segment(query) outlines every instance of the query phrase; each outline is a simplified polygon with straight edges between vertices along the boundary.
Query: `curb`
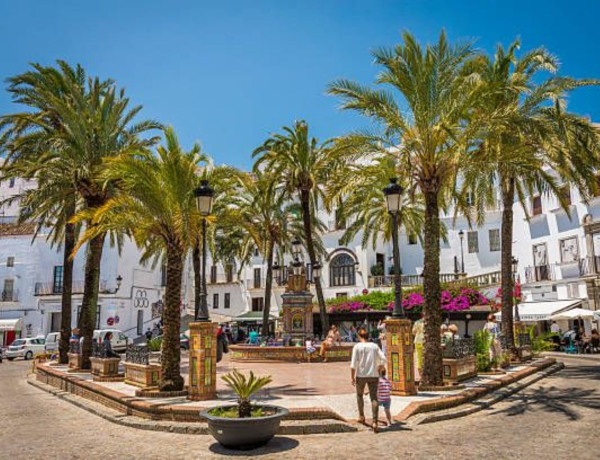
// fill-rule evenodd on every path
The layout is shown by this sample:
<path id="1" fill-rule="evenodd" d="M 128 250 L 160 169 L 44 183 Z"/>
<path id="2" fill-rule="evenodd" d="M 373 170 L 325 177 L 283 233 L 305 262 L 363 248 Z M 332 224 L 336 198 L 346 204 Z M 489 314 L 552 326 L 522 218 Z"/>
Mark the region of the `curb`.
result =
<path id="1" fill-rule="evenodd" d="M 206 423 L 199 422 L 193 423 L 162 421 L 158 420 L 153 421 L 130 415 L 108 408 L 101 404 L 93 402 L 47 384 L 37 381 L 34 374 L 30 374 L 27 379 L 27 383 L 75 406 L 113 423 L 131 428 L 184 434 L 205 435 L 210 434 Z M 340 421 L 314 420 L 309 425 L 298 420 L 282 421 L 278 435 L 299 435 L 352 432 L 358 432 L 359 428 Z"/>
<path id="2" fill-rule="evenodd" d="M 542 354 L 545 357 L 565 359 L 574 359 L 578 360 L 591 361 L 600 364 L 600 354 L 591 354 L 593 355 L 585 354 L 568 354 L 562 353 L 546 352 Z"/>
<path id="3" fill-rule="evenodd" d="M 561 361 L 549 367 L 521 380 L 493 392 L 484 397 L 472 402 L 464 404 L 461 408 L 442 411 L 435 413 L 428 413 L 416 416 L 408 422 L 408 426 L 432 423 L 458 418 L 472 414 L 488 408 L 507 398 L 544 378 L 561 370 L 565 367 Z"/>

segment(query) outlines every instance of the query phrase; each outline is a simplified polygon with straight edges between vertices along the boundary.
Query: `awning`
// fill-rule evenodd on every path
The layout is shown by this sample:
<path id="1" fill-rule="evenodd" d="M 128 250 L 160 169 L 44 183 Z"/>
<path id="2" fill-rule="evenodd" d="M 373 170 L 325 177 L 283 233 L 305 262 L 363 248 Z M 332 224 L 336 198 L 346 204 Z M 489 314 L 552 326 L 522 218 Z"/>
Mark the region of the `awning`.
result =
<path id="1" fill-rule="evenodd" d="M 19 317 L 19 319 L 0 319 L 0 331 L 18 331 L 22 330 L 22 321 Z"/>
<path id="2" fill-rule="evenodd" d="M 550 320 L 564 320 L 583 319 L 592 320 L 596 319 L 595 311 L 579 308 L 574 308 L 551 316 Z"/>
<path id="3" fill-rule="evenodd" d="M 234 320 L 240 322 L 262 322 L 263 317 L 263 313 L 258 311 L 249 311 L 235 317 Z M 272 315 L 269 315 L 270 320 L 277 320 L 278 318 Z"/>
<path id="4" fill-rule="evenodd" d="M 552 315 L 576 308 L 581 306 L 583 300 L 577 299 L 571 300 L 554 301 L 528 302 L 518 304 L 519 318 L 520 316 L 521 321 L 532 322 L 549 320 Z M 494 314 L 498 320 L 501 320 L 501 312 Z"/>

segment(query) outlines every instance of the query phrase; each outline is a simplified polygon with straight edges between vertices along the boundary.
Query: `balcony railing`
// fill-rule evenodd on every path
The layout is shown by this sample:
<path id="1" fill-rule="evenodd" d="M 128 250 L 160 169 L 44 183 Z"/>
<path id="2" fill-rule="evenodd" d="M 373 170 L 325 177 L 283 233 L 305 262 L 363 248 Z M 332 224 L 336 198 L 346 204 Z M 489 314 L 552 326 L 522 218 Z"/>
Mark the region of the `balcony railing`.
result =
<path id="1" fill-rule="evenodd" d="M 394 283 L 395 275 L 388 275 L 384 276 L 369 276 L 369 287 L 391 287 Z M 423 275 L 401 275 L 401 282 L 404 287 L 409 286 L 419 286 L 423 284 Z M 440 274 L 440 282 L 445 283 L 453 282 L 465 278 L 460 274 L 450 273 L 452 274 Z"/>
<path id="2" fill-rule="evenodd" d="M 52 282 L 45 283 L 41 282 L 36 282 L 34 288 L 34 295 L 39 296 L 58 295 L 62 294 L 63 286 L 61 285 L 57 285 Z M 72 294 L 83 294 L 85 285 L 85 283 L 82 279 L 77 281 L 73 281 L 72 286 Z M 107 287 L 108 284 L 106 280 L 100 280 L 99 287 L 99 291 L 102 293 L 110 293 Z"/>
<path id="3" fill-rule="evenodd" d="M 219 284 L 232 283 L 236 283 L 238 280 L 237 276 L 234 275 L 228 276 L 225 274 L 219 273 L 215 276 L 212 276 L 208 277 L 207 282 L 209 284 Z"/>
<path id="4" fill-rule="evenodd" d="M 588 257 L 580 259 L 579 264 L 579 270 L 580 276 L 586 276 L 600 274 L 600 256 L 591 256 L 593 257 Z"/>
<path id="5" fill-rule="evenodd" d="M 7 290 L 9 291 L 5 290 L 1 292 L 0 297 L 0 301 L 3 302 L 18 302 L 19 300 L 19 294 L 18 290 L 11 290 L 13 291 Z"/>

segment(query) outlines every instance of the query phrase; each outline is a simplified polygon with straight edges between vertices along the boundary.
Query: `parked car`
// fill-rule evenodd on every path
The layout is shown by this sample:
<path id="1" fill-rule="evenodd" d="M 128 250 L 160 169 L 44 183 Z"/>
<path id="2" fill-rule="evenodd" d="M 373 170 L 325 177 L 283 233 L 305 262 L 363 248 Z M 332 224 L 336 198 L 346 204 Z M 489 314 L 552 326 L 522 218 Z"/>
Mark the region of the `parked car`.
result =
<path id="1" fill-rule="evenodd" d="M 39 337 L 37 338 L 30 338 L 18 339 L 12 342 L 8 347 L 5 353 L 5 357 L 10 361 L 18 357 L 23 357 L 25 360 L 32 359 L 36 354 L 45 353 L 45 339 Z"/>
<path id="2" fill-rule="evenodd" d="M 48 352 L 53 352 L 58 351 L 59 344 L 60 338 L 60 332 L 51 332 L 46 336 L 45 341 L 45 350 Z"/>
<path id="3" fill-rule="evenodd" d="M 131 339 L 128 338 L 122 331 L 115 329 L 103 329 L 101 330 L 95 330 L 93 336 L 94 340 L 98 341 L 100 343 L 104 340 L 105 336 L 108 332 L 112 333 L 111 345 L 114 352 L 125 352 L 128 344 L 132 343 Z"/>

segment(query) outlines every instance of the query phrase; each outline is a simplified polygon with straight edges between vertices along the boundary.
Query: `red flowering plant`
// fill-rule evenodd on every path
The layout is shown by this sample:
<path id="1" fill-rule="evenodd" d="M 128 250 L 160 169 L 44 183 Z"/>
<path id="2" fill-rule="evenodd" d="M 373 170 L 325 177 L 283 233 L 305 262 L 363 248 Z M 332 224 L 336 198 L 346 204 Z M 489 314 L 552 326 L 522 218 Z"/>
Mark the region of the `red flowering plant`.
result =
<path id="1" fill-rule="evenodd" d="M 500 311 L 502 306 L 501 298 L 502 299 L 501 287 L 499 287 L 496 293 L 495 299 L 490 300 L 491 309 L 495 311 Z M 521 282 L 517 281 L 514 287 L 513 294 L 513 305 L 515 305 L 522 302 L 523 297 L 520 283 Z"/>

